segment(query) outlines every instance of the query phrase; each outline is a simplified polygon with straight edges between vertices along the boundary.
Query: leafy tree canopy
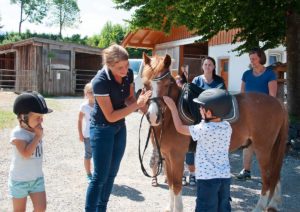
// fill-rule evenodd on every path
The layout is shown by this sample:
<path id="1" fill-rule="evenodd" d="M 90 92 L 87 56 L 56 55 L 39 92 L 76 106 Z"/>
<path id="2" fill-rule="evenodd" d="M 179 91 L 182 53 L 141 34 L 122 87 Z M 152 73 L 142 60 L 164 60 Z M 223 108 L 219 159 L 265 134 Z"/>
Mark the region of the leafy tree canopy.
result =
<path id="1" fill-rule="evenodd" d="M 20 7 L 20 11 L 21 11 L 19 23 L 19 33 L 21 33 L 21 27 L 23 22 L 27 20 L 31 23 L 42 23 L 42 21 L 46 15 L 47 13 L 48 5 L 46 0 L 11 0 L 11 4 L 18 4 Z"/>
<path id="2" fill-rule="evenodd" d="M 122 26 L 119 24 L 113 24 L 109 21 L 110 22 L 106 22 L 99 35 L 95 35 L 90 38 L 89 40 L 90 44 L 101 48 L 105 48 L 114 43 L 120 44 L 126 34 L 127 30 L 127 28 Z"/>
<path id="3" fill-rule="evenodd" d="M 70 28 L 78 26 L 76 25 L 80 23 L 81 23 L 80 16 L 80 10 L 77 4 L 77 0 L 51 0 L 50 15 L 48 23 L 48 25 L 53 26 L 58 26 L 59 28 L 59 35 L 62 36 L 62 30 L 66 28 Z"/>
<path id="4" fill-rule="evenodd" d="M 121 43 L 125 36 L 128 32 L 128 28 L 119 24 L 115 24 L 115 25 L 110 22 L 106 22 L 99 35 L 95 35 L 87 39 L 87 43 L 88 45 L 102 48 L 106 48 L 110 45 L 114 43 L 118 44 L 122 44 Z M 146 51 L 147 54 L 151 54 L 151 50 L 143 50 L 131 48 L 127 48 L 130 58 L 142 58 L 142 53 Z"/>
<path id="5" fill-rule="evenodd" d="M 198 34 L 203 36 L 202 40 L 207 40 L 222 30 L 239 29 L 241 30 L 235 37 L 234 43 L 242 40 L 242 44 L 235 50 L 242 52 L 247 51 L 260 43 L 263 49 L 267 49 L 275 47 L 281 44 L 285 44 L 286 28 L 286 16 L 295 11 L 300 11 L 300 0 L 267 0 L 263 1 L 259 0 L 203 0 L 182 0 L 172 1 L 168 0 L 164 1 L 150 0 L 112 0 L 117 4 L 117 8 L 122 8 L 126 10 L 137 8 L 130 21 L 130 26 L 131 30 L 148 27 L 149 28 L 169 32 L 172 26 L 178 26 L 185 25 L 190 30 Z"/>

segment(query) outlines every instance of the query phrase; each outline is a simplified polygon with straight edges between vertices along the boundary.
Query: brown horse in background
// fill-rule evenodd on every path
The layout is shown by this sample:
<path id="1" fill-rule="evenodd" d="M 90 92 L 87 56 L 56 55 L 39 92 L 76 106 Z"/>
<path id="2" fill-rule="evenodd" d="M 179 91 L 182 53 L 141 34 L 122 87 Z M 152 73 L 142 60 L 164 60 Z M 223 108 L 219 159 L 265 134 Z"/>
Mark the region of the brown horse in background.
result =
<path id="1" fill-rule="evenodd" d="M 242 94 L 235 95 L 238 105 L 240 117 L 236 122 L 231 124 L 233 131 L 230 147 L 230 151 L 234 151 L 242 146 L 253 145 L 257 160 L 261 171 L 262 185 L 261 195 L 254 211 L 261 211 L 267 208 L 271 208 L 278 209 L 278 205 L 280 200 L 280 172 L 284 156 L 287 136 L 288 120 L 286 111 L 282 103 L 275 98 L 264 94 L 254 93 Z M 144 86 L 147 90 L 152 90 L 153 94 L 150 100 L 147 115 L 148 120 L 157 132 L 162 132 L 160 143 L 162 155 L 165 159 L 166 167 L 166 172 L 170 193 L 170 203 L 165 211 L 183 211 L 182 196 L 181 197 L 183 168 L 185 155 L 188 149 L 190 138 L 181 134 L 177 133 L 169 110 L 161 98 L 167 95 L 177 102 L 181 91 L 170 73 L 169 67 L 171 63 L 171 59 L 169 55 L 162 57 L 157 56 L 150 58 L 144 54 L 144 68 L 142 74 L 142 78 Z"/>

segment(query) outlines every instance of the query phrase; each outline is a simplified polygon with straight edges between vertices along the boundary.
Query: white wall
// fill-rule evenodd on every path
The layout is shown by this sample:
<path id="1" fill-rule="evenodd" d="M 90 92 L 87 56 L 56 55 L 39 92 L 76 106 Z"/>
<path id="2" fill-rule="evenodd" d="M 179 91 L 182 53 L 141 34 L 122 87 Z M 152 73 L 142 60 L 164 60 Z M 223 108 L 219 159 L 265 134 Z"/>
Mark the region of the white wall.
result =
<path id="1" fill-rule="evenodd" d="M 237 52 L 232 52 L 232 50 L 236 48 L 239 44 L 222 44 L 224 45 L 209 46 L 208 51 L 208 55 L 212 57 L 216 60 L 217 65 L 216 70 L 217 70 L 217 74 L 220 75 L 220 64 L 218 63 L 220 59 L 224 59 L 227 58 L 229 59 L 228 72 L 228 91 L 239 92 L 240 88 L 242 75 L 245 71 L 249 69 L 249 63 L 250 65 L 249 57 L 247 53 L 240 56 L 237 56 Z M 281 59 L 280 58 L 281 62 L 286 62 L 286 51 L 285 47 L 281 46 L 278 46 L 280 47 L 274 49 L 268 50 L 265 52 L 267 57 L 271 54 L 279 54 Z M 266 65 L 270 65 L 269 64 L 268 58 L 267 61 Z"/>

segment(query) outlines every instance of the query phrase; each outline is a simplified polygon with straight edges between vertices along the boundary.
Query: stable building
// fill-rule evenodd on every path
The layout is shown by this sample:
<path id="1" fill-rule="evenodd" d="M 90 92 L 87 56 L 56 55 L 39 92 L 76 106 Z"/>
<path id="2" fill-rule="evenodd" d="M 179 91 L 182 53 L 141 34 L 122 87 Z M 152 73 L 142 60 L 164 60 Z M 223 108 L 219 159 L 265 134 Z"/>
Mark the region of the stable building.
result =
<path id="1" fill-rule="evenodd" d="M 248 54 L 237 55 L 239 54 L 233 51 L 241 43 L 231 44 L 235 34 L 239 31 L 236 29 L 225 31 L 221 31 L 216 35 L 206 42 L 197 42 L 203 37 L 200 35 L 194 34 L 184 26 L 173 27 L 168 35 L 160 31 L 156 31 L 151 29 L 138 29 L 137 31 L 129 33 L 123 40 L 122 45 L 125 47 L 152 49 L 154 54 L 162 55 L 169 54 L 173 60 L 171 67 L 172 75 L 180 74 L 183 68 L 188 69 L 189 79 L 190 80 L 196 75 L 202 74 L 201 65 L 201 59 L 208 55 L 212 57 L 216 60 L 216 70 L 217 74 L 223 77 L 229 91 L 234 92 L 239 92 L 240 90 L 242 74 L 248 69 L 250 63 Z M 270 49 L 265 52 L 267 57 L 267 66 L 277 62 L 286 63 L 286 49 L 283 45 L 273 49 Z M 279 78 L 285 78 L 285 75 L 280 74 Z"/>
<path id="2" fill-rule="evenodd" d="M 9 90 L 19 92 L 30 90 L 34 90 L 46 95 L 52 95 L 56 96 L 63 95 L 71 95 L 82 94 L 84 85 L 90 81 L 102 66 L 102 49 L 83 45 L 40 38 L 33 37 L 33 38 L 28 39 L 12 43 L 0 45 L 0 90 Z"/>

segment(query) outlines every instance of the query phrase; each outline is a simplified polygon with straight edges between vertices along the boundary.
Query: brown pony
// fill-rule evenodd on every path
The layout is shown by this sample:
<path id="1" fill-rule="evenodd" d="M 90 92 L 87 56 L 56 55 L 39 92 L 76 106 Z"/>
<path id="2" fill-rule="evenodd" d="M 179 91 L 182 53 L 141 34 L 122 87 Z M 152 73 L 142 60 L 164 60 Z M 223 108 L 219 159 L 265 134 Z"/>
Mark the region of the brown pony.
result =
<path id="1" fill-rule="evenodd" d="M 239 114 L 239 118 L 236 122 L 232 123 L 233 134 L 231 140 L 230 151 L 234 151 L 242 146 L 253 145 L 254 150 L 260 167 L 262 182 L 261 196 L 254 210 L 255 211 L 261 211 L 267 208 L 272 208 L 277 209 L 280 199 L 280 172 L 284 156 L 287 136 L 288 121 L 286 111 L 283 105 L 275 98 L 264 94 L 254 93 L 242 94 L 235 95 L 238 104 Z M 169 67 L 171 63 L 171 59 L 169 55 L 164 56 L 166 57 L 155 56 L 151 58 L 144 54 L 144 68 L 142 74 L 143 84 L 147 90 L 151 89 L 153 93 L 149 103 L 147 117 L 150 123 L 155 129 L 157 133 L 162 132 L 160 143 L 161 147 L 161 151 L 166 163 L 166 171 L 170 193 L 170 203 L 165 211 L 183 211 L 182 196 L 181 198 L 183 167 L 185 155 L 188 149 L 190 138 L 181 134 L 177 133 L 169 110 L 163 101 L 161 96 L 169 96 L 177 103 L 181 91 L 170 73 Z"/>

